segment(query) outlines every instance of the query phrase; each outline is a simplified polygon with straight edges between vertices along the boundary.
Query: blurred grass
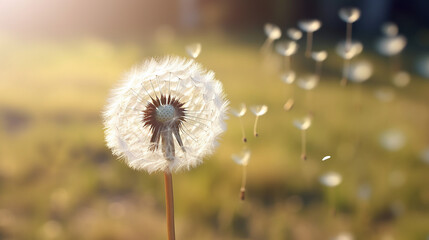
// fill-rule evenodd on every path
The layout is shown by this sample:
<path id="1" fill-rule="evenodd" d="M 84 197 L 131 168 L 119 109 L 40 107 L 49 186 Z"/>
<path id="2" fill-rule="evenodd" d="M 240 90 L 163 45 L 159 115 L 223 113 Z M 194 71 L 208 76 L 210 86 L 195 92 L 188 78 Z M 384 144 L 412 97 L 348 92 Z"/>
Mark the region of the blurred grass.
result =
<path id="1" fill-rule="evenodd" d="M 338 86 L 342 63 L 332 50 L 323 70 L 322 82 L 311 93 L 294 87 L 296 105 L 291 112 L 282 111 L 282 106 L 291 92 L 291 87 L 282 83 L 275 65 L 267 66 L 260 54 L 258 46 L 249 41 L 215 35 L 169 38 L 165 41 L 141 42 L 109 42 L 98 39 L 87 39 L 63 41 L 35 40 L 30 41 L 1 35 L 0 40 L 0 199 L 0 239 L 166 239 L 165 229 L 163 180 L 161 175 L 134 171 L 115 159 L 105 146 L 101 113 L 110 90 L 129 68 L 149 57 L 170 54 L 185 55 L 184 46 L 197 39 L 203 46 L 202 54 L 198 59 L 204 66 L 215 71 L 217 78 L 221 80 L 233 108 L 240 103 L 269 105 L 269 112 L 259 120 L 260 138 L 251 136 L 254 117 L 249 113 L 243 118 L 252 155 L 248 170 L 248 186 L 247 201 L 240 202 L 238 196 L 241 178 L 241 168 L 233 163 L 229 156 L 243 149 L 239 121 L 232 116 L 228 121 L 228 128 L 215 155 L 208 158 L 203 165 L 189 172 L 175 174 L 176 224 L 178 239 L 329 239 L 340 232 L 351 232 L 359 239 L 384 239 L 389 236 L 399 239 L 425 239 L 429 234 L 429 204 L 428 167 L 419 158 L 419 152 L 429 145 L 428 83 L 412 74 L 412 83 L 406 89 L 398 89 L 393 103 L 379 103 L 372 94 L 375 89 L 390 84 L 388 66 L 385 60 L 369 50 L 360 57 L 368 59 L 375 65 L 375 76 L 361 87 L 351 84 L 345 88 Z M 308 161 L 300 160 L 300 132 L 292 126 L 292 119 L 306 115 L 309 107 L 314 113 L 314 122 L 308 133 Z M 397 152 L 388 152 L 379 145 L 379 134 L 390 128 L 400 129 L 406 136 L 406 145 Z M 343 183 L 334 189 L 327 189 L 319 184 L 318 178 L 321 174 L 334 169 L 343 175 Z M 298 56 L 293 63 L 299 73 L 313 71 L 314 64 Z M 392 171 L 400 172 L 406 179 L 403 185 L 393 186 L 388 179 Z M 366 201 L 358 199 L 357 194 L 363 183 L 371 188 L 371 197 Z M 362 110 L 358 110 L 355 103 L 360 90 L 362 95 Z M 331 160 L 320 162 L 324 155 L 333 155 Z"/>

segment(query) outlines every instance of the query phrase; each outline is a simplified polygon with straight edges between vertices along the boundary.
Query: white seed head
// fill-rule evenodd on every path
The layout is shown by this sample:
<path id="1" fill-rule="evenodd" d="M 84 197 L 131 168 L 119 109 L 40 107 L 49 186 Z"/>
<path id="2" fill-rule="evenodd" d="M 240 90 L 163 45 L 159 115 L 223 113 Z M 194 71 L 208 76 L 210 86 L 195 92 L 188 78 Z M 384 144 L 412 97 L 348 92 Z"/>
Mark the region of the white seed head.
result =
<path id="1" fill-rule="evenodd" d="M 398 27 L 395 23 L 391 22 L 386 22 L 381 26 L 381 30 L 383 34 L 387 37 L 394 37 L 398 35 Z"/>
<path id="2" fill-rule="evenodd" d="M 238 109 L 235 109 L 231 108 L 230 110 L 233 115 L 237 117 L 240 117 L 244 116 L 247 111 L 246 105 L 244 103 L 240 104 L 240 105 Z"/>
<path id="3" fill-rule="evenodd" d="M 331 158 L 331 156 L 326 156 L 322 158 L 322 161 L 325 161 Z"/>
<path id="4" fill-rule="evenodd" d="M 269 23 L 266 23 L 264 26 L 264 30 L 266 35 L 269 39 L 276 40 L 280 38 L 281 36 L 281 30 L 277 25 Z"/>
<path id="5" fill-rule="evenodd" d="M 253 114 L 257 116 L 261 116 L 265 114 L 266 114 L 266 113 L 268 109 L 269 108 L 265 105 L 254 105 L 256 106 L 251 106 L 250 109 Z"/>
<path id="6" fill-rule="evenodd" d="M 293 122 L 294 126 L 299 129 L 302 130 L 306 130 L 311 126 L 312 122 L 312 121 L 311 117 L 307 116 L 308 117 L 305 117 L 301 119 L 295 119 Z"/>
<path id="7" fill-rule="evenodd" d="M 315 19 L 309 19 L 305 20 L 302 20 L 298 22 L 298 26 L 302 31 L 307 32 L 314 32 L 320 29 L 321 25 L 322 25 L 320 20 Z"/>
<path id="8" fill-rule="evenodd" d="M 193 43 L 188 45 L 187 45 L 185 49 L 186 49 L 187 54 L 194 59 L 198 57 L 201 52 L 202 48 L 202 47 L 201 43 Z"/>
<path id="9" fill-rule="evenodd" d="M 283 56 L 289 56 L 293 55 L 297 52 L 298 46 L 298 44 L 294 41 L 288 41 L 286 40 L 278 42 L 275 45 L 276 52 Z"/>
<path id="10" fill-rule="evenodd" d="M 410 82 L 411 79 L 410 74 L 404 71 L 400 71 L 400 72 L 395 73 L 392 79 L 393 84 L 397 87 L 400 88 L 407 87 Z"/>
<path id="11" fill-rule="evenodd" d="M 336 52 L 338 52 L 336 53 L 344 59 L 351 59 L 356 56 L 360 54 L 363 50 L 363 46 L 360 42 L 356 41 L 352 41 L 350 45 L 349 45 L 344 41 L 337 43 Z"/>
<path id="12" fill-rule="evenodd" d="M 103 113 L 105 129 L 105 136 L 107 144 L 114 154 L 124 159 L 127 164 L 133 168 L 150 172 L 189 169 L 201 163 L 203 157 L 213 152 L 217 144 L 218 137 L 226 129 L 225 120 L 229 102 L 225 100 L 222 83 L 214 78 L 214 73 L 205 69 L 193 60 L 178 57 L 171 56 L 158 59 L 146 60 L 141 66 L 136 67 L 127 74 L 120 85 L 113 90 Z"/>
<path id="13" fill-rule="evenodd" d="M 373 68 L 371 63 L 367 61 L 364 60 L 358 61 L 351 63 L 349 69 L 348 73 L 348 77 L 352 82 L 361 83 L 366 81 L 372 76 L 373 72 Z"/>
<path id="14" fill-rule="evenodd" d="M 309 74 L 302 77 L 298 78 L 297 83 L 297 85 L 301 88 L 305 90 L 311 90 L 315 88 L 318 84 L 319 82 L 319 78 L 318 76 L 313 74 Z"/>
<path id="15" fill-rule="evenodd" d="M 393 56 L 399 54 L 405 47 L 407 43 L 407 39 L 404 36 L 400 35 L 396 35 L 398 36 L 390 37 L 384 37 L 378 40 L 376 44 L 376 48 L 379 53 L 386 56 Z"/>
<path id="16" fill-rule="evenodd" d="M 360 18 L 360 15 L 361 13 L 359 9 L 354 7 L 348 7 L 346 8 L 341 8 L 339 11 L 339 17 L 344 21 L 348 23 L 352 23 L 356 21 Z"/>
<path id="17" fill-rule="evenodd" d="M 250 158 L 251 154 L 250 150 L 246 150 L 240 155 L 233 155 L 231 156 L 234 162 L 238 164 L 238 165 L 247 166 Z"/>
<path id="18" fill-rule="evenodd" d="M 328 55 L 327 51 L 316 51 L 311 53 L 311 57 L 312 57 L 314 61 L 318 62 L 322 62 L 326 60 Z"/>
<path id="19" fill-rule="evenodd" d="M 288 84 L 292 84 L 295 80 L 296 79 L 296 75 L 294 71 L 288 71 L 281 74 L 281 79 L 284 83 Z"/>
<path id="20" fill-rule="evenodd" d="M 287 30 L 287 34 L 289 38 L 296 41 L 302 38 L 303 34 L 301 31 L 295 28 L 290 28 Z"/>
<path id="21" fill-rule="evenodd" d="M 321 176 L 319 180 L 320 180 L 321 184 L 322 184 L 328 187 L 334 187 L 339 185 L 342 181 L 342 177 L 339 173 L 335 172 L 329 172 Z"/>
<path id="22" fill-rule="evenodd" d="M 383 132 L 380 136 L 380 143 L 382 147 L 389 151 L 397 151 L 401 149 L 405 144 L 405 137 L 402 131 L 401 131 L 397 129 L 390 129 Z"/>

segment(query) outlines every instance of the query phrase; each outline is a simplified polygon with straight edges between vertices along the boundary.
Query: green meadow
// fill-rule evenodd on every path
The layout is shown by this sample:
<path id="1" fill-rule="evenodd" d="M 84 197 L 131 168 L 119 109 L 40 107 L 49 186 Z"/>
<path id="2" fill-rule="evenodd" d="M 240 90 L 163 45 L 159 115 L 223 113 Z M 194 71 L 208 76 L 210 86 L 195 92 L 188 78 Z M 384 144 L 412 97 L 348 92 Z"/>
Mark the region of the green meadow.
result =
<path id="1" fill-rule="evenodd" d="M 379 56 L 370 46 L 356 59 L 366 59 L 373 63 L 374 73 L 370 80 L 359 85 L 352 82 L 345 87 L 339 85 L 343 63 L 334 50 L 335 43 L 314 41 L 314 49 L 327 48 L 329 56 L 323 66 L 321 81 L 314 90 L 306 91 L 295 85 L 287 85 L 280 80 L 280 59 L 275 56 L 269 59 L 261 55 L 262 36 L 248 35 L 229 37 L 215 33 L 203 36 L 165 37 L 151 41 L 133 42 L 111 41 L 95 38 L 68 40 L 32 40 L 0 35 L 0 239 L 88 239 L 93 240 L 126 239 L 166 239 L 163 173 L 150 174 L 133 170 L 113 156 L 105 144 L 101 114 L 110 91 L 130 68 L 146 59 L 155 56 L 173 55 L 186 56 L 185 45 L 195 41 L 202 42 L 202 53 L 196 60 L 215 72 L 217 78 L 222 82 L 231 107 L 236 108 L 243 102 L 248 106 L 266 103 L 269 112 L 259 119 L 259 137 L 252 136 L 255 117 L 250 111 L 242 118 L 249 143 L 243 144 L 239 119 L 230 114 L 228 127 L 215 154 L 206 158 L 203 164 L 189 171 L 173 174 L 177 239 L 273 239 L 332 239 L 340 233 L 348 232 L 358 239 L 426 239 L 429 235 L 429 165 L 420 159 L 420 152 L 429 146 L 429 82 L 411 71 L 411 82 L 406 88 L 395 88 L 391 83 L 391 73 L 387 58 Z M 231 155 L 240 153 L 246 146 L 252 153 L 247 170 L 247 190 L 245 202 L 239 199 L 242 169 L 232 161 Z M 305 117 L 310 111 L 314 122 L 307 132 L 307 161 L 301 159 L 301 132 L 293 126 L 293 119 Z M 400 130 L 405 140 L 404 146 L 396 151 L 385 150 L 380 143 L 380 135 L 390 129 Z M 299 41 L 301 47 L 291 63 L 298 75 L 314 71 L 314 62 L 303 57 L 304 41 Z M 319 183 L 320 175 L 334 170 L 342 175 L 342 183 L 333 189 Z M 391 88 L 396 95 L 392 102 L 380 102 L 373 94 L 379 88 Z M 283 104 L 293 94 L 296 106 L 289 112 L 283 111 Z M 414 56 L 403 54 L 403 63 Z M 327 155 L 333 156 L 328 161 L 321 161 Z"/>

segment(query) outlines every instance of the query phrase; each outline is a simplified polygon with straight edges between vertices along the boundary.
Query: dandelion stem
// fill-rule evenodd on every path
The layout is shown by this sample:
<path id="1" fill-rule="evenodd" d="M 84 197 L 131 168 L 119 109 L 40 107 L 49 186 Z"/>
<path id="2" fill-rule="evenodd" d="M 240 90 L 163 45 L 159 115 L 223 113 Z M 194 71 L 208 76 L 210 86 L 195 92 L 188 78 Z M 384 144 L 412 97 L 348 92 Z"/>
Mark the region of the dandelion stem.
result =
<path id="1" fill-rule="evenodd" d="M 240 192 L 240 198 L 243 202 L 245 199 L 246 183 L 246 167 L 244 164 L 242 171 L 242 182 Z"/>
<path id="2" fill-rule="evenodd" d="M 256 117 L 254 125 L 254 136 L 257 137 L 258 137 L 257 126 L 259 116 L 256 116 Z"/>
<path id="3" fill-rule="evenodd" d="M 164 172 L 165 188 L 166 209 L 167 224 L 167 228 L 168 240 L 175 240 L 175 236 L 174 217 L 174 208 L 173 189 L 172 176 L 171 172 L 168 170 Z"/>
<path id="4" fill-rule="evenodd" d="M 347 84 L 348 79 L 347 78 L 349 70 L 350 60 L 351 59 L 345 59 L 344 62 L 342 78 L 340 82 L 341 87 L 342 86 L 346 86 Z"/>
<path id="5" fill-rule="evenodd" d="M 312 34 L 313 36 L 312 32 L 308 32 L 307 35 L 306 53 L 305 54 L 306 57 L 309 58 L 311 57 L 312 41 Z"/>
<path id="6" fill-rule="evenodd" d="M 244 143 L 248 142 L 247 141 L 247 139 L 245 135 L 245 131 L 243 122 L 240 116 L 239 119 L 241 127 L 242 135 L 243 139 L 242 137 Z"/>
<path id="7" fill-rule="evenodd" d="M 347 53 L 349 51 L 351 47 L 352 33 L 352 23 L 348 22 L 347 24 L 346 33 L 346 44 L 345 49 Z"/>
<path id="8" fill-rule="evenodd" d="M 303 160 L 307 160 L 306 151 L 306 131 L 304 130 L 301 131 L 302 135 L 302 143 L 301 141 L 302 147 L 302 152 L 301 157 Z"/>
<path id="9" fill-rule="evenodd" d="M 269 50 L 272 44 L 273 40 L 269 38 L 268 37 L 264 43 L 261 48 L 261 52 L 264 54 L 268 54 L 269 52 Z"/>

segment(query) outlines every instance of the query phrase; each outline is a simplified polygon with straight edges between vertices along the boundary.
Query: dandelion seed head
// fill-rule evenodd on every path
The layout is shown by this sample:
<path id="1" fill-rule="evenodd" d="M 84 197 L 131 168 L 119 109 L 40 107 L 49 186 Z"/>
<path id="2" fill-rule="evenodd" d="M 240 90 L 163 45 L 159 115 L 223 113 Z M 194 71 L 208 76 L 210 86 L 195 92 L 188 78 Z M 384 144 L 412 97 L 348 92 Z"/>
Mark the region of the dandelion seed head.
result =
<path id="1" fill-rule="evenodd" d="M 283 56 L 289 56 L 293 55 L 297 52 L 298 46 L 298 44 L 294 41 L 290 41 L 284 40 L 286 41 L 277 42 L 275 46 L 276 52 Z"/>
<path id="2" fill-rule="evenodd" d="M 407 43 L 407 39 L 404 36 L 400 35 L 396 35 L 398 36 L 390 37 L 384 37 L 378 40 L 376 44 L 376 48 L 379 53 L 385 56 L 393 56 L 399 54 L 405 47 Z"/>
<path id="3" fill-rule="evenodd" d="M 241 117 L 244 116 L 247 111 L 247 108 L 245 104 L 243 103 L 241 104 L 240 105 L 238 109 L 235 109 L 231 108 L 230 110 L 233 115 L 237 117 Z"/>
<path id="4" fill-rule="evenodd" d="M 224 96 L 222 84 L 214 78 L 214 73 L 205 69 L 193 60 L 177 57 L 165 57 L 158 59 L 152 59 L 145 61 L 143 65 L 132 69 L 117 88 L 113 89 L 107 105 L 103 114 L 104 120 L 106 141 L 108 146 L 114 154 L 122 158 L 130 167 L 140 170 L 145 170 L 149 173 L 159 171 L 189 169 L 201 163 L 203 157 L 213 152 L 219 136 L 226 128 L 225 123 L 228 102 Z"/>
<path id="5" fill-rule="evenodd" d="M 348 77 L 352 82 L 361 83 L 368 80 L 372 75 L 373 73 L 373 68 L 371 63 L 367 61 L 363 60 L 359 61 L 358 61 L 351 63 L 349 69 L 348 73 Z"/>
<path id="6" fill-rule="evenodd" d="M 238 165 L 247 166 L 250 158 L 251 154 L 250 150 L 246 150 L 240 155 L 233 155 L 231 156 L 234 162 L 238 164 Z"/>
<path id="7" fill-rule="evenodd" d="M 344 41 L 342 41 L 337 44 L 336 49 L 337 54 L 344 59 L 351 59 L 356 56 L 359 55 L 363 50 L 363 44 L 357 41 L 352 41 L 350 45 L 346 45 L 348 44 Z"/>
<path id="8" fill-rule="evenodd" d="M 294 71 L 288 71 L 281 74 L 281 79 L 284 83 L 288 84 L 292 84 L 295 80 L 296 79 L 296 75 Z"/>
<path id="9" fill-rule="evenodd" d="M 343 21 L 348 23 L 352 23 L 356 21 L 360 18 L 361 13 L 359 9 L 355 7 L 348 7 L 344 8 L 341 8 L 339 11 L 339 16 Z"/>
<path id="10" fill-rule="evenodd" d="M 339 173 L 335 172 L 328 172 L 320 177 L 320 183 L 328 187 L 334 187 L 339 185 L 342 181 L 342 177 Z"/>
<path id="11" fill-rule="evenodd" d="M 250 109 L 252 113 L 256 116 L 261 116 L 267 113 L 268 109 L 269 108 L 265 105 L 254 105 L 256 106 L 251 106 Z"/>
<path id="12" fill-rule="evenodd" d="M 266 23 L 264 26 L 264 30 L 266 35 L 269 39 L 276 40 L 280 38 L 281 36 L 281 30 L 277 25 L 269 23 Z"/>
<path id="13" fill-rule="evenodd" d="M 316 19 L 305 19 L 307 20 L 302 20 L 298 22 L 298 26 L 302 31 L 307 32 L 314 32 L 320 29 L 321 25 L 322 25 L 321 21 L 320 21 Z"/>
<path id="14" fill-rule="evenodd" d="M 327 51 L 315 51 L 317 52 L 312 52 L 311 55 L 312 59 L 317 62 L 322 62 L 326 60 L 328 55 Z"/>
<path id="15" fill-rule="evenodd" d="M 303 89 L 307 90 L 311 90 L 315 88 L 318 84 L 319 82 L 319 78 L 318 76 L 313 74 L 309 74 L 302 77 L 298 78 L 297 83 L 298 86 Z"/>
<path id="16" fill-rule="evenodd" d="M 391 22 L 386 22 L 381 26 L 381 30 L 383 34 L 387 37 L 394 37 L 398 35 L 398 27 L 395 23 Z"/>
<path id="17" fill-rule="evenodd" d="M 187 54 L 194 59 L 198 57 L 201 52 L 202 48 L 202 47 L 201 43 L 193 43 L 188 45 L 187 45 L 185 49 L 186 49 Z"/>
<path id="18" fill-rule="evenodd" d="M 296 41 L 302 38 L 303 35 L 301 31 L 295 28 L 290 28 L 287 30 L 287 34 L 290 39 L 291 37 L 291 39 Z"/>
<path id="19" fill-rule="evenodd" d="M 294 126 L 299 129 L 302 130 L 306 130 L 311 126 L 312 122 L 312 121 L 311 117 L 307 116 L 308 117 L 305 117 L 301 119 L 295 119 L 293 122 Z"/>
<path id="20" fill-rule="evenodd" d="M 401 88 L 405 87 L 410 83 L 411 79 L 410 74 L 404 71 L 400 71 L 400 72 L 395 73 L 392 79 L 392 82 L 396 87 Z"/>

